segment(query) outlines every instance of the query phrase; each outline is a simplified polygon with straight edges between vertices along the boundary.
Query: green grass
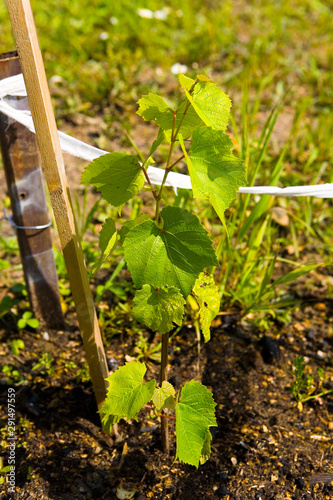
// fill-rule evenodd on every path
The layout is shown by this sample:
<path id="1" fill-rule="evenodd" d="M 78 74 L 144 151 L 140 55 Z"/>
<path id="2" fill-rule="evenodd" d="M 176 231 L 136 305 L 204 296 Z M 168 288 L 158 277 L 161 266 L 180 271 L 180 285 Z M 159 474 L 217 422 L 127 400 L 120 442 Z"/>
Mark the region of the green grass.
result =
<path id="1" fill-rule="evenodd" d="M 67 0 L 38 2 L 31 0 L 48 78 L 57 75 L 64 79 L 54 94 L 60 106 L 70 111 L 74 104 L 88 107 L 91 103 L 102 107 L 113 102 L 117 97 L 121 102 L 135 100 L 141 93 L 142 87 L 156 87 L 156 83 L 163 83 L 172 65 L 177 62 L 187 65 L 192 73 L 201 68 L 218 73 L 222 83 L 234 93 L 239 90 L 246 70 L 250 76 L 252 88 L 265 90 L 265 100 L 269 106 L 277 93 L 283 88 L 294 86 L 290 99 L 296 95 L 299 102 L 299 88 L 302 87 L 302 96 L 311 99 L 313 108 L 328 110 L 332 97 L 332 53 L 329 46 L 332 41 L 331 19 L 332 9 L 331 3 L 310 0 L 278 1 L 218 1 L 185 0 L 181 3 L 172 0 L 167 3 L 169 10 L 165 20 L 143 18 L 137 14 L 138 9 L 146 8 L 154 12 L 162 9 L 162 5 L 155 0 L 123 0 L 113 3 L 96 0 L 71 1 Z M 0 22 L 2 29 L 0 52 L 14 48 L 6 6 L 0 3 Z"/>
<path id="2" fill-rule="evenodd" d="M 188 75 L 193 76 L 202 70 L 213 76 L 233 99 L 233 119 L 229 129 L 234 139 L 237 152 L 247 163 L 249 184 L 275 184 L 283 186 L 327 182 L 333 182 L 332 164 L 333 160 L 333 63 L 331 22 L 333 13 L 333 1 L 308 0 L 250 1 L 184 0 L 181 5 L 175 0 L 168 1 L 168 11 L 165 20 L 138 16 L 138 9 L 147 8 L 156 13 L 164 7 L 155 0 L 123 0 L 119 2 L 52 0 L 41 2 L 31 1 L 57 118 L 68 119 L 72 113 L 102 114 L 107 126 L 106 136 L 114 140 L 112 122 L 119 121 L 133 137 L 132 143 L 124 136 L 129 148 L 135 144 L 135 121 L 131 117 L 136 109 L 136 100 L 149 91 L 165 94 L 171 102 L 175 99 L 176 79 L 170 72 L 173 64 L 180 63 L 188 66 Z M 281 305 L 282 311 L 292 306 L 287 283 L 271 288 L 278 266 L 286 272 L 303 264 L 332 262 L 332 201 L 306 198 L 293 199 L 247 196 L 239 196 L 226 215 L 229 240 L 222 227 L 212 226 L 217 241 L 222 237 L 219 249 L 221 255 L 220 290 L 225 309 L 236 306 L 245 311 L 269 312 L 274 315 Z M 0 52 L 11 50 L 14 46 L 5 4 L 0 3 Z M 276 221 L 272 207 L 279 207 L 289 219 L 289 225 L 283 226 Z M 207 203 L 194 204 L 200 216 L 208 219 L 212 213 Z M 177 203 L 184 208 L 193 202 L 189 193 L 179 192 Z M 81 230 L 86 230 L 85 218 L 81 213 Z M 321 271 L 325 275 L 331 271 L 328 267 Z M 307 286 L 314 286 L 312 277 Z"/>

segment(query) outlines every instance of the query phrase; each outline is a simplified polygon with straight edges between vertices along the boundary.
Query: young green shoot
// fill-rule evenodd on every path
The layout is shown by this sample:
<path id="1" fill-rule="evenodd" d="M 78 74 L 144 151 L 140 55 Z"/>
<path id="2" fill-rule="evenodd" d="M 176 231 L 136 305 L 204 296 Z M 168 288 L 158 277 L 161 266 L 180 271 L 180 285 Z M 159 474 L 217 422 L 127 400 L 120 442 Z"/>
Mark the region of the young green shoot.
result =
<path id="1" fill-rule="evenodd" d="M 127 363 L 108 377 L 109 387 L 107 397 L 101 411 L 103 425 L 109 429 L 121 419 L 137 419 L 139 410 L 151 402 L 161 417 L 162 447 L 165 453 L 169 453 L 170 447 L 168 432 L 169 413 L 174 411 L 176 420 L 176 456 L 179 460 L 197 466 L 209 458 L 211 435 L 209 428 L 216 425 L 213 396 L 208 389 L 194 380 L 186 383 L 178 394 L 169 384 L 167 369 L 170 332 L 182 325 L 185 305 L 190 296 L 198 306 L 196 319 L 206 342 L 210 339 L 210 326 L 220 307 L 219 292 L 209 271 L 219 264 L 211 238 L 195 213 L 168 202 L 165 188 L 168 174 L 182 163 L 186 163 L 191 179 L 194 198 L 209 201 L 224 225 L 224 212 L 236 196 L 238 188 L 246 183 L 245 163 L 232 154 L 233 143 L 225 131 L 229 122 L 231 102 L 228 96 L 211 80 L 204 75 L 198 75 L 195 80 L 180 74 L 179 81 L 186 98 L 174 110 L 157 94 L 149 94 L 140 98 L 137 114 L 147 121 L 154 121 L 159 127 L 158 135 L 145 159 L 128 154 L 113 152 L 95 160 L 83 171 L 82 182 L 96 187 L 107 201 L 120 211 L 123 205 L 140 193 L 146 181 L 150 189 L 155 205 L 153 218 L 143 214 L 124 222 L 119 231 L 112 219 L 107 219 L 101 231 L 99 245 L 103 254 L 94 267 L 95 273 L 116 245 L 122 245 L 127 268 L 131 274 L 136 293 L 133 302 L 133 313 L 137 320 L 153 331 L 161 334 L 161 366 L 159 386 L 155 380 L 142 382 L 147 368 L 140 362 Z M 169 147 L 160 186 L 155 187 L 149 177 L 149 166 L 157 149 L 165 142 Z"/>

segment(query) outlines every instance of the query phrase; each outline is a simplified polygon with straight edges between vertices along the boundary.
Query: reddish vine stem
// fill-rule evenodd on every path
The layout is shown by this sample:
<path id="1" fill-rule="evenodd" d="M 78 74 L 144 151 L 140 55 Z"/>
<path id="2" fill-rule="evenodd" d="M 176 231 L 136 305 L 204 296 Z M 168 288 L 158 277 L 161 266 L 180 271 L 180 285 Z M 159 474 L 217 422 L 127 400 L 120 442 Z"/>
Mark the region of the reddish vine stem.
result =
<path id="1" fill-rule="evenodd" d="M 140 166 L 140 167 L 144 174 L 146 180 L 149 185 L 152 189 L 152 193 L 155 199 L 157 200 L 158 196 L 158 194 L 156 190 L 153 186 L 148 175 L 147 171 L 143 165 Z"/>
<path id="2" fill-rule="evenodd" d="M 183 155 L 175 161 L 171 166 L 166 169 L 168 172 L 168 173 L 181 161 L 185 158 L 185 155 Z"/>

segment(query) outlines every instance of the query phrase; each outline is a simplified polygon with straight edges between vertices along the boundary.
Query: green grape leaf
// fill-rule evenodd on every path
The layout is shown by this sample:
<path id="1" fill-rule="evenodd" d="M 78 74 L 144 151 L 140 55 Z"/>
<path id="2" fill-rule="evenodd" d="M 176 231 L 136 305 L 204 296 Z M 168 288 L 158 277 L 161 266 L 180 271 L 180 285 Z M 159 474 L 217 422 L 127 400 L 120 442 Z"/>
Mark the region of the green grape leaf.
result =
<path id="1" fill-rule="evenodd" d="M 230 206 L 231 202 L 236 196 L 237 191 L 241 185 L 246 184 L 246 168 L 243 161 L 233 156 L 231 152 L 232 145 L 232 141 L 225 133 L 209 128 L 199 128 L 193 132 L 193 141 L 189 153 L 186 152 L 184 143 L 181 139 L 182 148 L 184 153 L 191 178 L 194 198 L 203 199 L 209 199 L 214 208 L 221 220 L 223 220 L 225 210 Z"/>
<path id="2" fill-rule="evenodd" d="M 136 219 L 130 220 L 125 221 L 119 231 L 120 243 L 123 244 L 125 238 L 129 231 L 129 230 L 147 220 L 150 220 L 150 216 L 147 214 L 140 214 Z"/>
<path id="3" fill-rule="evenodd" d="M 149 158 L 151 158 L 158 148 L 163 141 L 164 139 L 164 134 L 162 129 L 159 129 L 158 135 L 156 139 L 153 143 L 150 149 L 149 154 Z"/>
<path id="4" fill-rule="evenodd" d="M 195 80 L 192 79 L 188 77 L 183 74 L 180 74 L 178 77 L 179 82 L 181 86 L 184 90 L 190 91 L 194 84 L 195 84 Z"/>
<path id="5" fill-rule="evenodd" d="M 161 97 L 155 94 L 150 94 L 143 96 L 138 102 L 139 104 L 139 108 L 137 112 L 142 118 L 148 121 L 152 120 L 155 121 L 164 132 L 165 136 L 169 143 L 171 142 L 171 137 L 174 119 L 174 112 L 165 102 Z M 183 101 L 177 110 L 174 128 L 174 132 L 176 132 L 181 122 L 181 125 L 179 131 L 186 140 L 197 127 L 205 126 L 205 124 L 195 111 L 191 105 L 182 121 L 187 101 Z M 162 142 L 160 134 L 154 143 L 149 154 L 151 156 L 160 144 Z"/>
<path id="6" fill-rule="evenodd" d="M 198 74 L 196 78 L 198 81 L 207 82 L 213 82 L 213 80 L 207 76 L 203 74 L 199 75 Z"/>
<path id="7" fill-rule="evenodd" d="M 108 257 L 114 248 L 117 243 L 118 239 L 118 235 L 116 229 L 115 223 L 112 219 L 108 218 L 103 225 L 99 235 L 99 246 L 102 253 L 98 261 L 92 266 L 91 271 L 94 275 Z"/>
<path id="8" fill-rule="evenodd" d="M 146 284 L 142 289 L 136 292 L 133 302 L 133 311 L 137 320 L 152 330 L 157 331 L 161 334 L 167 333 L 174 328 L 174 323 L 180 326 L 182 323 L 182 319 L 184 312 L 184 308 L 185 300 L 177 288 L 173 287 L 163 287 L 155 289 L 150 285 Z"/>
<path id="9" fill-rule="evenodd" d="M 143 406 L 150 401 L 154 393 L 156 382 L 154 379 L 144 383 L 143 380 L 146 370 L 146 366 L 142 363 L 138 362 L 130 362 L 121 367 L 113 373 L 106 379 L 109 383 L 106 399 L 100 411 L 103 415 L 103 418 L 106 423 L 110 420 L 113 424 L 117 422 L 122 418 L 133 419 L 137 420 L 138 413 Z"/>
<path id="10" fill-rule="evenodd" d="M 162 97 L 151 93 L 144 96 L 138 101 L 139 107 L 137 114 L 147 121 L 155 121 L 158 125 L 164 132 L 166 136 L 168 141 L 170 142 L 173 124 L 173 116 L 174 112 L 165 102 Z M 157 139 L 154 142 L 152 149 L 153 150 L 159 146 L 159 141 L 161 141 L 161 135 L 159 134 Z"/>
<path id="11" fill-rule="evenodd" d="M 185 139 L 191 136 L 194 130 L 200 127 L 205 127 L 205 124 L 193 108 L 193 106 L 190 106 L 187 111 L 184 117 L 178 132 L 183 136 L 184 140 Z M 185 99 L 180 105 L 177 111 L 175 127 L 175 130 L 177 130 L 184 113 L 186 106 L 187 102 Z M 169 141 L 169 136 L 167 132 L 167 137 Z M 170 139 L 171 137 L 171 129 L 170 131 Z"/>
<path id="12" fill-rule="evenodd" d="M 210 440 L 207 436 L 210 426 L 217 426 L 215 415 L 215 403 L 211 392 L 204 386 L 200 383 L 193 380 L 185 384 L 181 392 L 180 402 L 176 403 L 176 435 L 177 447 L 176 456 L 180 461 L 194 466 L 198 468 L 200 460 L 203 456 L 207 456 L 210 450 Z"/>
<path id="13" fill-rule="evenodd" d="M 212 439 L 211 431 L 207 430 L 205 439 L 201 452 L 200 460 L 199 460 L 201 465 L 202 465 L 209 459 L 211 452 L 211 448 L 210 444 Z"/>
<path id="14" fill-rule="evenodd" d="M 207 126 L 217 130 L 225 131 L 228 125 L 230 115 L 231 101 L 227 94 L 225 94 L 214 82 L 207 81 L 207 77 L 200 76 L 197 81 L 192 83 L 190 88 L 190 79 L 182 75 L 183 78 L 179 78 L 180 83 L 183 88 L 188 99 L 198 115 Z M 191 91 L 191 88 L 195 82 L 195 86 Z"/>
<path id="15" fill-rule="evenodd" d="M 159 123 L 163 123 L 166 118 L 171 114 L 171 119 L 173 114 L 173 110 L 167 105 L 163 98 L 156 94 L 150 93 L 140 98 L 138 102 L 139 106 L 137 113 L 140 116 L 146 121 L 156 121 L 163 129 L 163 126 Z"/>
<path id="16" fill-rule="evenodd" d="M 210 340 L 210 327 L 211 323 L 218 313 L 220 308 L 220 298 L 219 291 L 212 275 L 206 275 L 201 273 L 195 283 L 193 290 L 194 294 L 199 306 L 199 320 L 203 335 L 206 342 Z"/>
<path id="17" fill-rule="evenodd" d="M 119 422 L 120 418 L 116 417 L 118 416 L 111 415 L 107 415 L 102 413 L 102 411 L 100 411 L 101 415 L 101 421 L 103 430 L 107 431 L 110 435 L 112 433 L 112 429 L 113 425 Z"/>
<path id="18" fill-rule="evenodd" d="M 86 167 L 82 175 L 81 180 L 82 184 L 92 184 L 100 191 L 105 199 L 115 207 L 119 207 L 128 201 L 143 188 L 145 180 L 144 175 L 140 167 L 139 161 L 137 157 L 123 153 L 109 153 L 96 159 Z"/>
<path id="19" fill-rule="evenodd" d="M 149 284 L 156 288 L 166 286 L 179 288 L 185 298 L 189 295 L 196 279 L 200 273 L 205 267 L 218 264 L 211 240 L 197 217 L 189 212 L 177 207 L 166 207 L 160 212 L 163 220 L 163 228 L 158 227 L 153 221 L 146 221 L 130 230 L 125 239 L 124 243 L 125 259 L 132 276 L 135 287 L 140 288 L 145 284 Z"/>
<path id="20" fill-rule="evenodd" d="M 173 386 L 168 381 L 163 381 L 161 388 L 156 388 L 153 396 L 152 401 L 158 412 L 164 409 L 170 409 L 175 410 L 175 390 Z"/>

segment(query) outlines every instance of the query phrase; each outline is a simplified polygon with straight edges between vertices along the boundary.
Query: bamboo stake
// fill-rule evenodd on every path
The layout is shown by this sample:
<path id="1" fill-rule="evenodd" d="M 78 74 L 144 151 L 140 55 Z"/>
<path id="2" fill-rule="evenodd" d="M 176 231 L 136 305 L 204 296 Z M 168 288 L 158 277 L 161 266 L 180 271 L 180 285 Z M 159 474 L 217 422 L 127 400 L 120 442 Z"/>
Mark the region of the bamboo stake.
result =
<path id="1" fill-rule="evenodd" d="M 107 384 L 105 379 L 108 375 L 107 363 L 96 315 L 83 255 L 76 230 L 72 211 L 61 149 L 44 67 L 32 11 L 29 0 L 6 0 L 13 32 L 17 47 L 28 96 L 29 103 L 36 131 L 37 140 L 42 160 L 42 166 L 49 190 L 51 202 L 64 256 L 71 288 L 78 318 L 91 377 L 99 409 L 105 399 Z"/>

